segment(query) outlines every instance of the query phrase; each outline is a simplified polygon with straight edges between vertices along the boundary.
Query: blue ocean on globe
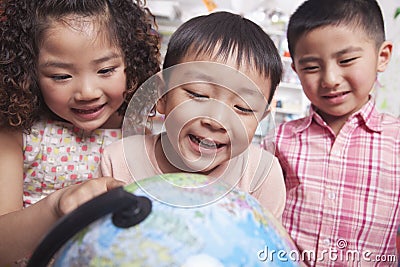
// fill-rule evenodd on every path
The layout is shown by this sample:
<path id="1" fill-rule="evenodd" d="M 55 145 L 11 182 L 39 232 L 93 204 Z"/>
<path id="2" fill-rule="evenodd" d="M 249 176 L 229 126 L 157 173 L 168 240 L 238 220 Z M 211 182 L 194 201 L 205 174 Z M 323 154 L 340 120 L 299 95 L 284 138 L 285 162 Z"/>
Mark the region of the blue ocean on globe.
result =
<path id="1" fill-rule="evenodd" d="M 152 203 L 152 209 L 150 215 L 137 225 L 127 228 L 121 228 L 114 225 L 110 214 L 96 220 L 73 237 L 59 250 L 54 259 L 54 266 L 136 266 L 145 267 L 149 266 L 216 267 L 226 267 L 285 266 L 299 266 L 300 263 L 290 258 L 291 253 L 298 251 L 295 246 L 279 222 L 268 212 L 264 210 L 257 200 L 247 193 L 216 183 L 209 183 L 209 178 L 205 176 L 181 173 L 151 177 L 124 187 L 126 191 L 139 196 L 146 196 L 150 198 Z M 176 185 L 188 180 L 195 179 L 197 184 L 208 184 L 196 188 Z M 159 180 L 168 181 L 171 186 L 167 186 Z M 184 206 L 176 205 L 183 199 Z M 188 207 L 187 203 L 200 204 Z"/>

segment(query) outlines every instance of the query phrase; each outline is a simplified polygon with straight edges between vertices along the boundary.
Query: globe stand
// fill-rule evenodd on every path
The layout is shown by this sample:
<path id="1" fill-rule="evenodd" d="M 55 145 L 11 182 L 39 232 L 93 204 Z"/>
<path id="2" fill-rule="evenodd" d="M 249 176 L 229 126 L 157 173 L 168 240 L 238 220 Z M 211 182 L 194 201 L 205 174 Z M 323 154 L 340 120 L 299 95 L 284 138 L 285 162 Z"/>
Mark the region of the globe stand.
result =
<path id="1" fill-rule="evenodd" d="M 150 214 L 152 207 L 152 203 L 148 198 L 141 196 L 136 196 L 125 191 L 122 187 L 118 187 L 95 198 L 85 203 L 67 215 L 61 218 L 45 237 L 35 250 L 28 263 L 27 267 L 46 267 L 55 253 L 73 236 L 91 223 L 108 214 L 113 212 L 112 220 L 115 226 L 122 228 L 128 228 L 140 223 Z"/>

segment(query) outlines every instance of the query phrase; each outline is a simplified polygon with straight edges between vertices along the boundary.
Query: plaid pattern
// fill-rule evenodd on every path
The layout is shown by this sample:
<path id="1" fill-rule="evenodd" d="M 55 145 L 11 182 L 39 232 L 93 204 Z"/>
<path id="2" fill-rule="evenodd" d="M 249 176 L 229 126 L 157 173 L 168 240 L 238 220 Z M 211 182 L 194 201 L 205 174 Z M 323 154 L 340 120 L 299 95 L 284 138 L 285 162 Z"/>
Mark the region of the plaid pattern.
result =
<path id="1" fill-rule="evenodd" d="M 394 266 L 393 257 L 396 253 L 396 235 L 400 219 L 400 120 L 385 114 L 379 114 L 375 108 L 374 101 L 370 100 L 363 108 L 351 116 L 337 137 L 312 107 L 309 116 L 295 121 L 290 121 L 279 126 L 276 139 L 277 154 L 285 176 L 287 189 L 287 202 L 283 217 L 283 223 L 301 251 L 307 252 L 311 256 L 305 258 L 320 258 L 307 263 L 312 266 L 350 266 L 359 264 L 357 256 L 363 261 L 362 266 L 378 265 L 387 266 Z M 333 258 L 326 253 L 333 252 Z"/>

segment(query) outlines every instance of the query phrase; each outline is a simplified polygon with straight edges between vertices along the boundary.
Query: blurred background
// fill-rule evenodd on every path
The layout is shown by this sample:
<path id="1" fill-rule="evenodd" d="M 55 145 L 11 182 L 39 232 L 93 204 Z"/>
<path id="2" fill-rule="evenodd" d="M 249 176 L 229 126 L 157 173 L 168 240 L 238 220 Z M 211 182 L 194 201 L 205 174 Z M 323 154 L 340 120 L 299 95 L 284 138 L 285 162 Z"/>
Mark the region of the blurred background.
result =
<path id="1" fill-rule="evenodd" d="M 298 80 L 294 72 L 290 68 L 291 60 L 288 53 L 285 32 L 287 23 L 290 15 L 304 0 L 251 0 L 251 1 L 239 0 L 147 0 L 147 5 L 152 12 L 156 16 L 162 38 L 162 44 L 161 49 L 163 55 L 168 43 L 169 37 L 180 24 L 194 16 L 205 14 L 212 12 L 223 10 L 229 11 L 240 14 L 260 25 L 273 39 L 281 54 L 285 69 L 282 82 L 277 90 L 274 101 L 275 105 L 275 122 L 277 123 L 298 118 L 306 115 L 310 103 L 303 93 Z M 376 95 L 378 108 L 381 111 L 386 112 L 398 117 L 400 117 L 400 16 L 395 18 L 396 9 L 400 7 L 400 0 L 378 0 L 384 15 L 387 39 L 394 42 L 393 56 L 388 68 L 384 73 L 379 74 L 378 79 L 374 93 Z"/>

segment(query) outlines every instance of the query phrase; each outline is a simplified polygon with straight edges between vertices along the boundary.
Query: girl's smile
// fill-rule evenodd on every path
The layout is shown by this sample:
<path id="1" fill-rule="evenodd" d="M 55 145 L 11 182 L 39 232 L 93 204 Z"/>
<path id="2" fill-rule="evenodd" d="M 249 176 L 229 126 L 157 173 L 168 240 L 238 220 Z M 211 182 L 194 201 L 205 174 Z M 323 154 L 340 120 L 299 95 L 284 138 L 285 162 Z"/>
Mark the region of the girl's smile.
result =
<path id="1" fill-rule="evenodd" d="M 70 109 L 76 114 L 76 116 L 80 117 L 84 120 L 94 120 L 99 117 L 100 117 L 102 113 L 105 109 L 105 105 L 107 104 L 104 104 L 100 105 L 92 107 L 73 108 Z"/>

